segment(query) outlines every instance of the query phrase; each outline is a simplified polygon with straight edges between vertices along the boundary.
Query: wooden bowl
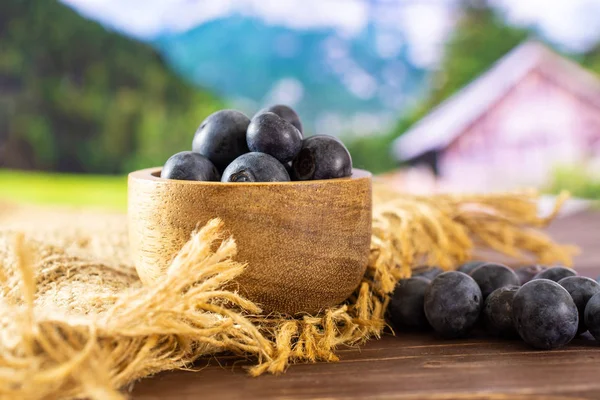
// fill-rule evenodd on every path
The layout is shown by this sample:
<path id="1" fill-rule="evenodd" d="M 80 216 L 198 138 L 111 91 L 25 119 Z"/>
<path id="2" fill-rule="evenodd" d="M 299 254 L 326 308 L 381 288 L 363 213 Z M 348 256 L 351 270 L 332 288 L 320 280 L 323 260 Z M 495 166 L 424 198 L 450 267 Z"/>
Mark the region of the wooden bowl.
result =
<path id="1" fill-rule="evenodd" d="M 302 312 L 313 313 L 323 308 L 341 303 L 356 289 L 366 269 L 370 249 L 372 206 L 371 173 L 355 169 L 351 178 L 298 182 L 230 183 L 169 180 L 160 178 L 160 167 L 133 172 L 129 176 L 128 210 L 130 239 L 133 257 L 140 278 L 145 284 L 160 279 L 172 259 L 189 238 L 191 233 L 198 224 L 202 225 L 212 218 L 219 217 L 225 222 L 225 227 L 234 237 L 238 245 L 237 261 L 248 263 L 248 267 L 237 281 L 242 294 L 261 305 L 264 311 L 294 314 Z"/>

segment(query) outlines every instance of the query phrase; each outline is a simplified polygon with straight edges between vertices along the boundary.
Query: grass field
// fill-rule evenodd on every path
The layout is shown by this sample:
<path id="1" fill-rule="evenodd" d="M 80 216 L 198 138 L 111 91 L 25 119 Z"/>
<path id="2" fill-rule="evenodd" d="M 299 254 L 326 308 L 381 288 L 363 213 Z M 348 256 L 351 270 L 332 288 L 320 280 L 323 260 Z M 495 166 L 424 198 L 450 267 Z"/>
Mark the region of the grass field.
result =
<path id="1" fill-rule="evenodd" d="M 95 208 L 125 211 L 127 198 L 127 178 L 123 176 L 108 176 L 63 174 L 36 172 L 26 172 L 0 169 L 0 201 L 5 200 L 18 203 L 91 207 Z"/>

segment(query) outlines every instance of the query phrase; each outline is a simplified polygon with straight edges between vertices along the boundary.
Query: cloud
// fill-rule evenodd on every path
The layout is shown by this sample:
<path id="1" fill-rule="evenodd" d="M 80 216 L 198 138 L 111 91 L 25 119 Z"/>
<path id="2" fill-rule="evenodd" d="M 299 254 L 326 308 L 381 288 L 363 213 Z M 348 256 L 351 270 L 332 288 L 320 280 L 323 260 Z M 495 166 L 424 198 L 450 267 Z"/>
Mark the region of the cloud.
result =
<path id="1" fill-rule="evenodd" d="M 62 1 L 79 11 L 80 13 L 133 36 L 141 38 L 150 38 L 162 33 L 173 32 L 183 32 L 205 22 L 236 13 L 260 18 L 270 24 L 282 25 L 298 29 L 325 28 L 334 28 L 345 34 L 350 35 L 360 32 L 368 22 L 367 2 L 359 0 L 209 0 L 68 0 Z"/>
<path id="2" fill-rule="evenodd" d="M 454 11 L 459 0 L 432 0 L 425 2 L 412 0 L 195 0 L 62 0 L 83 14 L 135 37 L 147 39 L 163 33 L 185 31 L 205 22 L 236 13 L 242 15 L 256 17 L 270 24 L 281 25 L 296 29 L 333 28 L 342 36 L 348 37 L 361 32 L 372 20 L 380 30 L 375 49 L 383 58 L 391 57 L 399 51 L 405 38 L 408 45 L 410 57 L 417 66 L 433 67 L 439 59 L 444 40 L 452 27 Z M 505 12 L 507 18 L 515 24 L 535 26 L 548 38 L 567 49 L 577 51 L 585 50 L 600 38 L 600 24 L 597 17 L 600 13 L 600 0 L 492 0 L 494 5 Z"/>
<path id="3" fill-rule="evenodd" d="M 512 22 L 519 25 L 531 25 L 536 27 L 549 39 L 570 50 L 577 51 L 584 51 L 600 39 L 600 0 L 495 0 L 495 4 L 505 12 L 508 19 Z"/>

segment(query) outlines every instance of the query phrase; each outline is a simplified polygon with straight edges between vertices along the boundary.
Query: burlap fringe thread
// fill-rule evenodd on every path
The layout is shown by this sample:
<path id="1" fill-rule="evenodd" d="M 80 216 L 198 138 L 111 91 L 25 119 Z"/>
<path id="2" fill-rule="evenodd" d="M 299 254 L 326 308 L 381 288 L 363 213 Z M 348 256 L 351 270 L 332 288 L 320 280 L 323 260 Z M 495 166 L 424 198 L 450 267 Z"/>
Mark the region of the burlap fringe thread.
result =
<path id="1" fill-rule="evenodd" d="M 540 263 L 560 262 L 570 266 L 573 248 L 555 244 L 539 230 L 553 218 L 567 196 L 559 196 L 554 214 L 544 219 L 537 216 L 537 195 L 533 193 L 467 196 L 438 195 L 427 197 L 400 195 L 376 186 L 371 257 L 363 281 L 348 301 L 314 316 L 263 316 L 259 307 L 236 293 L 223 290 L 224 285 L 244 271 L 244 265 L 234 261 L 236 246 L 233 238 L 221 238 L 222 223 L 215 219 L 194 234 L 170 266 L 166 279 L 153 286 L 141 287 L 131 268 L 104 264 L 72 256 L 63 249 L 43 244 L 20 233 L 4 234 L 4 253 L 0 252 L 0 281 L 3 287 L 0 302 L 0 397 L 14 399 L 82 398 L 101 399 L 123 399 L 127 388 L 135 381 L 164 370 L 188 368 L 200 356 L 226 350 L 255 361 L 249 372 L 253 377 L 266 372 L 280 373 L 292 362 L 337 361 L 334 351 L 338 345 L 356 345 L 381 334 L 384 328 L 384 315 L 389 295 L 398 279 L 411 276 L 411 268 L 424 263 L 450 269 L 469 258 L 475 248 L 490 248 L 516 258 L 533 257 Z M 40 288 L 60 285 L 67 288 L 59 292 L 61 299 L 44 297 Z M 90 280 L 96 289 L 89 291 L 90 284 L 78 292 L 87 298 L 78 305 L 77 286 Z"/>

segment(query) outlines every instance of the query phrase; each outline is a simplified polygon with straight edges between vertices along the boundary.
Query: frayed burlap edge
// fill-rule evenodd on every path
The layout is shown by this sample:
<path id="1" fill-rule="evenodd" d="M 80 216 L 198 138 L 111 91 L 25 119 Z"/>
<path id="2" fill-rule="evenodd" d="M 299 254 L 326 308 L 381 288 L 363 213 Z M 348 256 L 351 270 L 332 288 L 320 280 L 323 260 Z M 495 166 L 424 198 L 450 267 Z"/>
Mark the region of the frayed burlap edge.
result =
<path id="1" fill-rule="evenodd" d="M 561 195 L 551 216 L 541 219 L 537 214 L 538 196 L 534 193 L 464 196 L 439 195 L 426 197 L 401 195 L 375 187 L 371 257 L 363 280 L 355 292 L 345 303 L 314 316 L 261 316 L 259 307 L 235 293 L 221 289 L 242 272 L 245 266 L 234 261 L 236 247 L 233 238 L 221 238 L 222 223 L 216 219 L 194 234 L 171 265 L 166 279 L 152 286 L 135 287 L 106 300 L 107 311 L 79 318 L 44 312 L 34 305 L 36 290 L 32 253 L 22 235 L 14 234 L 12 247 L 15 278 L 2 271 L 0 275 L 4 295 L 0 304 L 0 395 L 4 398 L 42 399 L 83 397 L 97 399 L 120 399 L 125 396 L 121 390 L 136 380 L 164 370 L 187 368 L 200 356 L 227 350 L 254 360 L 255 365 L 248 370 L 254 377 L 266 372 L 281 373 L 292 362 L 337 361 L 334 351 L 338 345 L 356 345 L 381 334 L 385 325 L 384 316 L 389 294 L 399 279 L 410 276 L 412 268 L 420 264 L 438 265 L 448 270 L 468 259 L 475 248 L 490 248 L 516 258 L 532 258 L 541 263 L 560 262 L 570 266 L 573 247 L 555 245 L 540 229 L 550 222 L 567 196 Z"/>

